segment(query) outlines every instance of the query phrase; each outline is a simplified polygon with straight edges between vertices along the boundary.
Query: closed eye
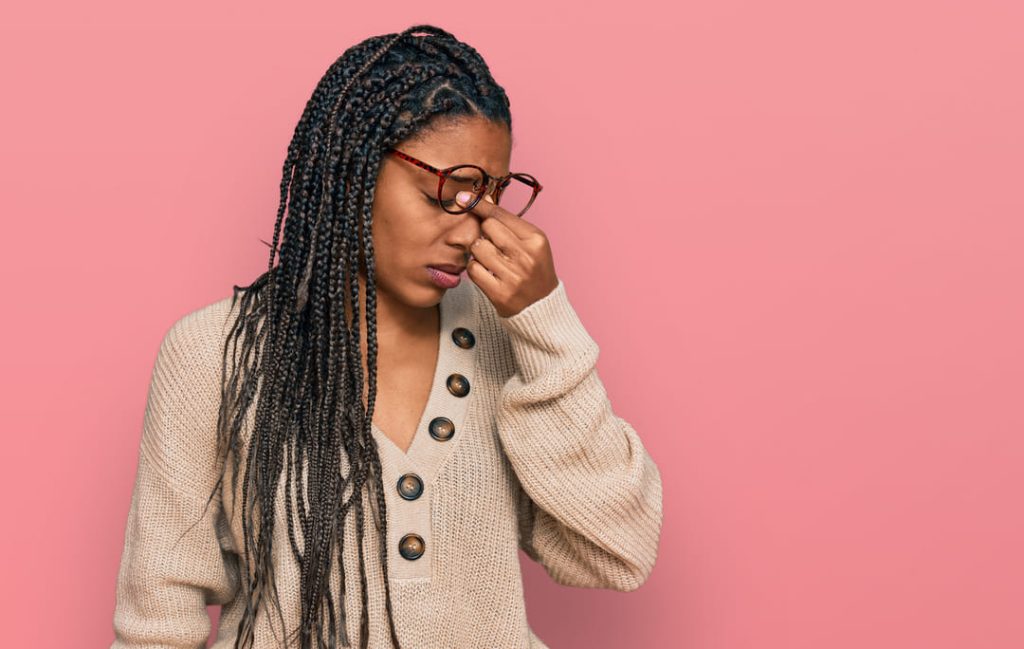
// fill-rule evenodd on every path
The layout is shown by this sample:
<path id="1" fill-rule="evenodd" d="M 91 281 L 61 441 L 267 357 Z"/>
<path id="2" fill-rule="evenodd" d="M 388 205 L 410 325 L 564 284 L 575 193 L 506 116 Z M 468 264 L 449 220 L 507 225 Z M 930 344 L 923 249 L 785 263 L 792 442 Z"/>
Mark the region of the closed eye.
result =
<path id="1" fill-rule="evenodd" d="M 426 194 L 422 194 L 428 203 L 434 206 L 440 207 L 441 203 L 435 198 Z M 445 204 L 448 207 L 454 207 L 455 204 L 454 201 L 446 201 Z"/>

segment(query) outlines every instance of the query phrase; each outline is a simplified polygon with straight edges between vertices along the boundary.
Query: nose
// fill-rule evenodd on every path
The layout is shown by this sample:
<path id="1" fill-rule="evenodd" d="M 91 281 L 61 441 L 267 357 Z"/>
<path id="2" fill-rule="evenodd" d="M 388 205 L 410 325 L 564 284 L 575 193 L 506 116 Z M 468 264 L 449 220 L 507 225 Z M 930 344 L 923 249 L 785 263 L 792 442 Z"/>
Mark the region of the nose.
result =
<path id="1" fill-rule="evenodd" d="M 470 248 L 473 242 L 482 235 L 482 218 L 470 212 L 464 212 L 457 217 L 451 223 L 446 235 L 449 244 L 462 250 L 468 260 L 470 253 Z M 486 196 L 485 199 L 494 202 L 490 196 Z"/>

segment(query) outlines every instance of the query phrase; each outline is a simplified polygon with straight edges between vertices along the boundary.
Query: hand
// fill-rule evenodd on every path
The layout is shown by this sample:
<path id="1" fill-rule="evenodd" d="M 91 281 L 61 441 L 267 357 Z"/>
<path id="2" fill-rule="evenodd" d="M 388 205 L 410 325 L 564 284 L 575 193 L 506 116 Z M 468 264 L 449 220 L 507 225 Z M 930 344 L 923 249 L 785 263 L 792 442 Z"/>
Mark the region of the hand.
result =
<path id="1" fill-rule="evenodd" d="M 549 241 L 542 230 L 489 200 L 481 200 L 470 212 L 482 218 L 482 236 L 470 246 L 473 257 L 467 265 L 467 275 L 482 291 L 494 305 L 499 316 L 510 317 L 551 293 L 558 285 Z M 460 192 L 455 199 L 461 205 L 466 205 L 472 197 L 468 192 Z"/>

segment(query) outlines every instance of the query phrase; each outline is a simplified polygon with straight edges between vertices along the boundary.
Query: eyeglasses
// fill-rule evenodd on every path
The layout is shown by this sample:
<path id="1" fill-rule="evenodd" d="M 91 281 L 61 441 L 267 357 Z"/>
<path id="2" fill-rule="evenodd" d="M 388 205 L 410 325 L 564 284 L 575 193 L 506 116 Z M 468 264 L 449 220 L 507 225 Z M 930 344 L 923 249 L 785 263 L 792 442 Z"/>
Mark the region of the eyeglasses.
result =
<path id="1" fill-rule="evenodd" d="M 439 176 L 436 202 L 448 213 L 459 214 L 472 210 L 485 195 L 491 195 L 495 203 L 520 217 L 528 210 L 543 187 L 532 175 L 523 173 L 513 173 L 500 177 L 492 177 L 481 167 L 470 164 L 463 164 L 441 169 L 437 168 L 394 148 L 387 148 L 389 152 L 423 169 Z M 459 191 L 469 191 L 475 196 L 467 206 L 460 206 L 454 198 Z"/>

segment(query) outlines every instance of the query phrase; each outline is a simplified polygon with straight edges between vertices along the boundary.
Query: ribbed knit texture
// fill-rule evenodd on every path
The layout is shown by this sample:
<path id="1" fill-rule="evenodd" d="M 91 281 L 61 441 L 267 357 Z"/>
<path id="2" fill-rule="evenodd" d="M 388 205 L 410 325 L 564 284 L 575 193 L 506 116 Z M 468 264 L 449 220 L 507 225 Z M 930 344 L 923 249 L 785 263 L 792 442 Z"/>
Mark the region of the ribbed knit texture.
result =
<path id="1" fill-rule="evenodd" d="M 381 455 L 388 519 L 388 565 L 396 630 L 406 649 L 546 648 L 527 623 L 517 548 L 539 563 L 560 585 L 630 591 L 644 583 L 655 565 L 662 522 L 662 486 L 659 470 L 631 425 L 615 414 L 596 369 L 599 350 L 570 304 L 562 281 L 551 293 L 510 318 L 502 318 L 476 285 L 467 279 L 445 293 L 441 303 L 441 338 L 433 386 L 410 449 L 405 454 L 373 425 Z M 202 648 L 211 629 L 206 605 L 223 604 L 216 649 L 231 648 L 242 609 L 240 578 L 241 518 L 226 486 L 200 519 L 206 498 L 218 478 L 215 456 L 222 341 L 234 316 L 228 297 L 185 315 L 170 328 L 160 345 L 150 386 L 117 586 L 113 649 Z M 282 477 L 274 535 L 275 577 L 289 635 L 295 632 L 299 618 L 299 573 L 287 536 Z M 377 532 L 370 517 L 363 532 L 369 592 L 370 648 L 390 648 Z M 352 642 L 357 642 L 360 602 L 355 524 L 345 525 L 347 631 Z M 256 630 L 256 649 L 284 647 L 277 611 L 261 611 Z M 399 497 L 396 484 L 405 473 L 416 473 L 424 482 L 424 492 L 412 502 Z M 398 540 L 409 532 L 424 537 L 425 554 L 412 561 L 398 554 Z M 429 435 L 430 422 L 441 416 L 454 422 L 455 434 L 443 442 Z M 471 389 L 461 398 L 448 390 L 447 379 L 453 373 L 464 375 Z M 476 342 L 469 350 L 454 344 L 452 332 L 461 327 L 471 331 Z M 341 588 L 336 571 L 331 586 L 336 598 Z"/>

